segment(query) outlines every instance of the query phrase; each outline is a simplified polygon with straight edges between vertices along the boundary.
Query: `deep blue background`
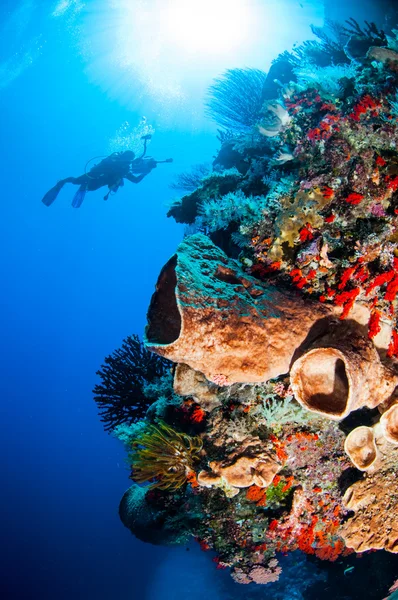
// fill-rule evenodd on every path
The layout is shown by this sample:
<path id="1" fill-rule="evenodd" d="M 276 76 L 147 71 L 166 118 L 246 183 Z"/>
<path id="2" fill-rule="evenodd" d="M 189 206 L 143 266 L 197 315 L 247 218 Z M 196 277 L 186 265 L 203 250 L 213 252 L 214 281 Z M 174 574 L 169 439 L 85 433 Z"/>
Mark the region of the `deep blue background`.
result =
<path id="1" fill-rule="evenodd" d="M 180 164 L 195 163 L 212 155 L 213 136 L 207 140 L 193 134 L 159 134 L 150 151 L 160 157 L 174 156 L 175 164 L 159 167 L 138 186 L 127 185 L 114 197 L 103 203 L 101 192 L 89 195 L 79 211 L 69 205 L 75 189 L 68 185 L 49 209 L 39 199 L 60 177 L 81 173 L 88 158 L 104 152 L 109 138 L 125 119 L 137 123 L 141 115 L 126 111 L 88 82 L 79 59 L 59 50 L 57 56 L 45 54 L 1 93 L 2 138 L 1 159 L 2 184 L 1 195 L 1 331 L 2 343 L 0 397 L 1 414 L 0 459 L 2 467 L 0 504 L 1 522 L 1 586 L 6 600 L 29 598 L 51 599 L 90 598 L 103 599 L 146 598 L 145 589 L 169 551 L 137 542 L 118 520 L 118 503 L 129 482 L 121 444 L 104 433 L 91 395 L 96 373 L 105 356 L 118 347 L 126 334 L 143 332 L 146 310 L 159 271 L 182 237 L 182 229 L 166 218 L 164 202 L 173 195 L 167 187 Z"/>
<path id="2" fill-rule="evenodd" d="M 117 512 L 119 500 L 129 484 L 122 445 L 104 433 L 90 392 L 96 381 L 95 373 L 106 355 L 119 346 L 125 335 L 143 332 L 146 311 L 158 272 L 182 238 L 182 228 L 166 218 L 165 202 L 174 195 L 168 188 L 174 174 L 193 164 L 211 159 L 217 146 L 213 129 L 203 121 L 203 129 L 176 131 L 159 127 L 149 152 L 159 158 L 174 157 L 174 165 L 160 166 L 138 186 L 128 184 L 106 203 L 101 192 L 89 194 L 79 211 L 69 205 L 75 189 L 67 185 L 53 206 L 46 208 L 39 199 L 60 178 L 81 173 L 88 158 L 105 152 L 109 140 L 124 120 L 136 124 L 143 114 L 129 110 L 88 79 L 82 57 L 71 49 L 67 30 L 47 31 L 42 41 L 46 49 L 34 63 L 0 91 L 1 115 L 1 217 L 0 221 L 1 301 L 0 459 L 1 463 L 1 568 L 0 597 L 9 600 L 33 599 L 48 600 L 88 599 L 121 600 L 127 598 L 180 600 L 189 596 L 192 600 L 236 597 L 227 574 L 216 572 L 211 560 L 193 546 L 190 550 L 157 548 L 137 542 L 120 523 Z M 4 59 L 12 51 L 12 39 L 1 36 L 0 47 Z M 5 24 L 16 3 L 3 1 L 0 16 Z M 51 2 L 42 2 L 39 20 Z M 12 27 L 5 34 L 13 36 Z"/>

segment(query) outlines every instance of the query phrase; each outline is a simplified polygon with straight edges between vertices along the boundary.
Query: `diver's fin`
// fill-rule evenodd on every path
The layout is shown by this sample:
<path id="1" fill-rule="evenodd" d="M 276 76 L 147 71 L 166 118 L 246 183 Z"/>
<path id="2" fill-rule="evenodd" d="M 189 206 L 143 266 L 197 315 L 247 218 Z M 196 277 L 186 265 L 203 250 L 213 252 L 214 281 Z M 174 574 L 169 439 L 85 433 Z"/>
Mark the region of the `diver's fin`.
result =
<path id="1" fill-rule="evenodd" d="M 77 208 L 79 208 L 83 202 L 86 194 L 87 189 L 85 184 L 84 184 L 79 187 L 79 188 L 74 197 L 72 201 L 72 207 Z"/>
<path id="2" fill-rule="evenodd" d="M 63 183 L 62 182 L 58 182 L 55 186 L 48 191 L 42 199 L 42 202 L 47 206 L 49 206 L 54 202 L 58 195 L 63 185 Z"/>

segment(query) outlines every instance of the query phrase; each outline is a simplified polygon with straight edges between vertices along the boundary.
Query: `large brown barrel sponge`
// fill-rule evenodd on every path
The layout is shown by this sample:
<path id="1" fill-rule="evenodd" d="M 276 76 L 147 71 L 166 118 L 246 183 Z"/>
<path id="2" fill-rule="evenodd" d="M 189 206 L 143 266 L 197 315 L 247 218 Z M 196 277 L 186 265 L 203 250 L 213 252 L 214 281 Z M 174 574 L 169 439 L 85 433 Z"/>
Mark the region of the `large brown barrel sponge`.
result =
<path id="1" fill-rule="evenodd" d="M 209 380 L 219 384 L 248 383 L 263 382 L 288 372 L 295 352 L 304 343 L 308 344 L 327 329 L 327 318 L 332 314 L 330 309 L 319 303 L 305 300 L 296 292 L 283 291 L 272 285 L 263 284 L 243 271 L 237 262 L 229 258 L 204 235 L 196 234 L 185 239 L 178 248 L 176 253 L 162 269 L 148 310 L 145 343 L 150 350 L 177 363 L 184 363 L 205 375 Z"/>
<path id="2" fill-rule="evenodd" d="M 382 364 L 373 342 L 365 337 L 354 322 L 345 322 L 338 324 L 332 324 L 329 333 L 315 342 L 312 348 L 295 361 L 291 370 L 291 385 L 296 399 L 305 408 L 315 413 L 337 420 L 345 418 L 351 411 L 364 407 L 374 408 L 391 396 L 398 382 L 396 374 Z"/>

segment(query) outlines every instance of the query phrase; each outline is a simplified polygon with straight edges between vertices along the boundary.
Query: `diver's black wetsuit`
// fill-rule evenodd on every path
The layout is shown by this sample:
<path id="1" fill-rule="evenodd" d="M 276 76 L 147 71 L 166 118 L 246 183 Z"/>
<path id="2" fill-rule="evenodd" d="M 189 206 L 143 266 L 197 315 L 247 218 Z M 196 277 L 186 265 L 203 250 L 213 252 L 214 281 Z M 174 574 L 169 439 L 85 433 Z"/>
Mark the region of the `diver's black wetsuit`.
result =
<path id="1" fill-rule="evenodd" d="M 138 183 L 144 178 L 147 173 L 142 174 L 136 177 L 130 173 L 130 165 L 134 161 L 123 155 L 130 153 L 125 152 L 118 154 L 114 154 L 102 160 L 99 164 L 95 166 L 86 174 L 76 177 L 71 177 L 61 180 L 57 185 L 71 183 L 77 185 L 85 185 L 88 191 L 94 191 L 106 185 L 111 188 L 116 185 L 124 178 L 134 183 Z"/>
<path id="2" fill-rule="evenodd" d="M 123 185 L 123 179 L 126 179 L 133 183 L 139 183 L 156 165 L 156 161 L 150 160 L 146 161 L 145 168 L 141 174 L 137 176 L 133 175 L 130 170 L 134 162 L 135 156 L 131 150 L 119 153 L 115 153 L 106 158 L 96 165 L 87 173 L 78 177 L 69 177 L 59 181 L 44 197 L 42 200 L 45 205 L 50 206 L 56 198 L 59 192 L 65 184 L 70 183 L 80 186 L 72 204 L 76 207 L 80 206 L 87 191 L 94 191 L 99 189 L 107 185 L 110 191 L 116 191 L 119 186 Z M 109 193 L 108 193 L 104 199 L 108 199 Z"/>

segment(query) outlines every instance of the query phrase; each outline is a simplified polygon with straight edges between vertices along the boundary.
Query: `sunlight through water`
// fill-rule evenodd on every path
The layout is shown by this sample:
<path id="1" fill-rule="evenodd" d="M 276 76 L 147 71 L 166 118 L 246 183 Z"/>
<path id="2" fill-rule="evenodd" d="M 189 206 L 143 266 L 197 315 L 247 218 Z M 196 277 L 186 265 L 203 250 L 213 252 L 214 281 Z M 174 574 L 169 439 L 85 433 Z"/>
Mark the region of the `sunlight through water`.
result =
<path id="1" fill-rule="evenodd" d="M 273 58 L 280 52 L 311 37 L 310 24 L 322 25 L 324 14 L 320 3 L 314 4 L 308 1 L 288 0 L 104 0 L 86 2 L 83 23 L 76 35 L 79 39 L 89 78 L 112 98 L 131 110 L 140 110 L 150 118 L 155 118 L 166 127 L 194 127 L 203 125 L 203 102 L 205 93 L 213 78 L 230 68 L 251 67 L 267 70 Z"/>
<path id="2" fill-rule="evenodd" d="M 165 9 L 164 29 L 166 38 L 169 37 L 169 43 L 182 51 L 190 53 L 198 52 L 213 55 L 233 51 L 246 41 L 250 33 L 250 28 L 254 28 L 252 4 L 244 0 L 173 0 Z"/>

